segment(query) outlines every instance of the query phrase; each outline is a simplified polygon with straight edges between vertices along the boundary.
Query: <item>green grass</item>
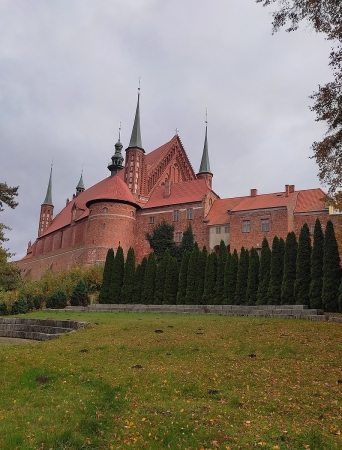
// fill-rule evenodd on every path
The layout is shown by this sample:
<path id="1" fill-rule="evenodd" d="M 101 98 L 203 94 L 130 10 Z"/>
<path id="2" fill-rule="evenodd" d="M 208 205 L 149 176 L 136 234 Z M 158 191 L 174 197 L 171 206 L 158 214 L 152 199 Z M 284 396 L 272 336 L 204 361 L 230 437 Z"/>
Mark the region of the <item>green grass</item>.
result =
<path id="1" fill-rule="evenodd" d="M 342 448 L 342 383 L 337 382 L 342 379 L 342 326 L 334 323 L 238 317 L 93 313 L 89 314 L 40 312 L 29 317 L 69 318 L 91 322 L 88 328 L 52 341 L 0 347 L 0 449 L 40 450 L 91 449 L 241 449 L 298 449 L 325 450 Z"/>

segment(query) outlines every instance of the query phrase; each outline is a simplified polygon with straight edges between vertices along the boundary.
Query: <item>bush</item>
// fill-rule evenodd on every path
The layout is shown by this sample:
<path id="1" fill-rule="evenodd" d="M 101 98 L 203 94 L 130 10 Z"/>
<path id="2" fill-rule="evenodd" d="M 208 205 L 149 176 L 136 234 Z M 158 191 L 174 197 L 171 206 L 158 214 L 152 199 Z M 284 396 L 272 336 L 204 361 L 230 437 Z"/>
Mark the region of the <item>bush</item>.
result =
<path id="1" fill-rule="evenodd" d="M 46 302 L 46 306 L 47 308 L 56 309 L 62 309 L 66 307 L 67 305 L 67 299 L 66 295 L 64 291 L 60 289 L 57 290 L 57 291 L 48 298 Z"/>
<path id="2" fill-rule="evenodd" d="M 90 303 L 88 294 L 86 286 L 83 280 L 80 280 L 76 286 L 71 296 L 70 300 L 70 304 L 73 306 L 86 306 Z"/>
<path id="3" fill-rule="evenodd" d="M 8 310 L 7 303 L 4 301 L 3 300 L 0 304 L 0 316 L 7 315 L 9 311 Z"/>
<path id="4" fill-rule="evenodd" d="M 44 301 L 45 300 L 43 295 L 41 294 L 36 294 L 33 298 L 33 305 L 36 310 L 41 309 L 42 305 Z"/>
<path id="5" fill-rule="evenodd" d="M 12 304 L 11 313 L 11 315 L 24 314 L 28 313 L 29 307 L 28 303 L 25 298 L 21 297 Z"/>

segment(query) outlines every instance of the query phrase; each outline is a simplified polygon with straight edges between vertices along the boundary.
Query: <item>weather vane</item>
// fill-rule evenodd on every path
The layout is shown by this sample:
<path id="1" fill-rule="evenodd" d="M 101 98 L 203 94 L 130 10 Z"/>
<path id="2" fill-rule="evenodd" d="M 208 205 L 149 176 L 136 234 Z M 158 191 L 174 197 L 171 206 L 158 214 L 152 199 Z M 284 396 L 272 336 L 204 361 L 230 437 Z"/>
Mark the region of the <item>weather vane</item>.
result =
<path id="1" fill-rule="evenodd" d="M 206 107 L 206 118 L 205 122 L 207 125 L 208 121 L 208 111 Z"/>
<path id="2" fill-rule="evenodd" d="M 121 123 L 120 121 L 119 130 L 119 140 L 120 142 L 121 134 Z"/>
<path id="3" fill-rule="evenodd" d="M 176 128 L 175 131 L 176 135 L 178 135 L 179 130 Z"/>
<path id="4" fill-rule="evenodd" d="M 141 76 L 139 76 L 139 82 L 138 91 L 140 92 L 141 78 Z"/>

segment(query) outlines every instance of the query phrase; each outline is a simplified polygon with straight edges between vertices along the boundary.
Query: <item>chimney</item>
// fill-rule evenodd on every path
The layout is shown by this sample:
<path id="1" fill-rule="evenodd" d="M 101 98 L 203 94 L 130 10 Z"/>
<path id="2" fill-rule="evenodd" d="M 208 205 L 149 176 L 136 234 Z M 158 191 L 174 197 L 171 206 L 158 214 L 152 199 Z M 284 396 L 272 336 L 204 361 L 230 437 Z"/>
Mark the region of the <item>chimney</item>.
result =
<path id="1" fill-rule="evenodd" d="M 294 193 L 295 191 L 295 185 L 290 185 L 289 188 L 289 193 Z"/>
<path id="2" fill-rule="evenodd" d="M 251 197 L 255 197 L 259 194 L 258 193 L 257 189 L 251 189 L 250 191 L 250 195 Z"/>
<path id="3" fill-rule="evenodd" d="M 170 196 L 171 192 L 171 182 L 168 178 L 167 180 L 166 178 L 165 183 L 164 198 L 168 198 Z"/>
<path id="4" fill-rule="evenodd" d="M 285 185 L 285 196 L 288 197 L 290 192 L 290 187 L 287 183 L 287 185 Z"/>

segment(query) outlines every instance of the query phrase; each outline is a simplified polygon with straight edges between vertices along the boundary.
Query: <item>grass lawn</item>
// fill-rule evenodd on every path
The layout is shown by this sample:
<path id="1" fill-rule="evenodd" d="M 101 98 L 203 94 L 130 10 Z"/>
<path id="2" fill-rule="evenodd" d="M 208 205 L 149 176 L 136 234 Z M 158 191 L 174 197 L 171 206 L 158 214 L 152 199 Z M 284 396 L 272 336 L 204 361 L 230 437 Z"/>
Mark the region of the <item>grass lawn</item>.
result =
<path id="1" fill-rule="evenodd" d="M 85 320 L 90 322 L 89 328 L 46 342 L 0 347 L 0 449 L 40 450 L 85 449 L 244 449 L 342 449 L 342 325 L 337 323 L 238 317 L 138 314 L 39 312 L 25 317 Z"/>

